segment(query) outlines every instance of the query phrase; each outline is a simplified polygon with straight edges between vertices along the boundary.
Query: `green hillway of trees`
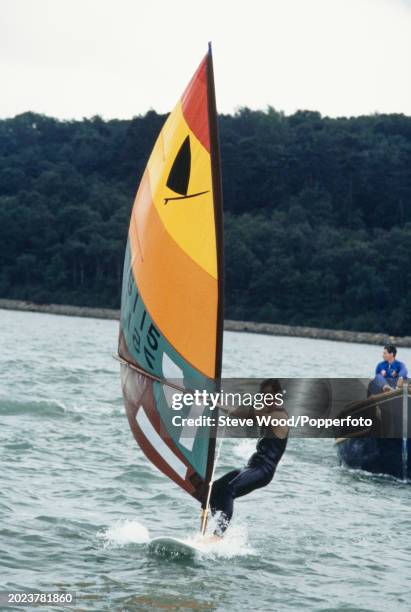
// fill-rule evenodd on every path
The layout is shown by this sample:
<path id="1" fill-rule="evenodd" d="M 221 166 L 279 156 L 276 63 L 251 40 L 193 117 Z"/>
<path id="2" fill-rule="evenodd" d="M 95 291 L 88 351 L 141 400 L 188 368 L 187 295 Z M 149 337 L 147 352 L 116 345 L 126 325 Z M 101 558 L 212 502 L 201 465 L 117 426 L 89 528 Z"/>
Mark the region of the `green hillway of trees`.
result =
<path id="1" fill-rule="evenodd" d="M 411 118 L 403 115 L 379 115 L 331 119 L 314 112 L 301 111 L 287 117 L 271 108 L 264 112 L 242 109 L 233 116 L 219 116 L 225 217 L 226 318 L 401 334 L 411 334 Z M 165 118 L 153 111 L 128 121 L 113 120 L 106 122 L 99 117 L 77 121 L 62 121 L 29 112 L 0 122 L 0 297 L 5 298 L 101 307 L 119 307 L 122 266 L 130 212 L 136 189 L 150 152 Z"/>

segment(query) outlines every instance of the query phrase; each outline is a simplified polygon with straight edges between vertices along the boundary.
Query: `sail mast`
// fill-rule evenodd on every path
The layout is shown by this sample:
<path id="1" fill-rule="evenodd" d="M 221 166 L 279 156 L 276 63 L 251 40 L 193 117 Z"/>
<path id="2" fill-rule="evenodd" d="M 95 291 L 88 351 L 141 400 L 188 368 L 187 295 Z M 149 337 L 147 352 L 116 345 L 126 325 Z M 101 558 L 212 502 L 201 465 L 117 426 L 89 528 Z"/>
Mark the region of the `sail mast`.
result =
<path id="1" fill-rule="evenodd" d="M 216 354 L 215 379 L 221 379 L 222 363 L 223 335 L 224 321 L 224 259 L 223 236 L 223 212 L 222 189 L 221 166 L 218 127 L 218 120 L 216 104 L 212 51 L 211 42 L 209 42 L 208 52 L 207 71 L 208 111 L 209 124 L 211 164 L 215 227 L 217 258 L 218 282 L 218 305 L 216 339 Z"/>
<path id="2" fill-rule="evenodd" d="M 207 86 L 208 118 L 210 141 L 210 149 L 215 228 L 217 259 L 218 281 L 218 301 L 216 335 L 216 348 L 215 371 L 216 387 L 220 388 L 222 365 L 223 335 L 224 323 L 224 262 L 223 239 L 223 211 L 222 192 L 221 163 L 218 132 L 218 121 L 215 92 L 212 50 L 211 42 L 209 42 L 207 60 Z M 200 530 L 203 535 L 206 530 L 212 484 L 215 468 L 215 452 L 218 424 L 218 408 L 215 417 L 215 424 L 211 431 L 208 455 L 206 477 L 206 496 L 202 503 L 201 525 Z"/>

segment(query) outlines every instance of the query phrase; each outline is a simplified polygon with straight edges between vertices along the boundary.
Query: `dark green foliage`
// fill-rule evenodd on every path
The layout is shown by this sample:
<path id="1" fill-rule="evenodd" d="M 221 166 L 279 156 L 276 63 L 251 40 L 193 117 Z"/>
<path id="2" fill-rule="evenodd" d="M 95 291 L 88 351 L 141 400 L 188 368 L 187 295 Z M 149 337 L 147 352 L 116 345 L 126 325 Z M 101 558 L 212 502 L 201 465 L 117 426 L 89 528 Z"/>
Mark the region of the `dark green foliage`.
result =
<path id="1" fill-rule="evenodd" d="M 382 115 L 332 119 L 304 110 L 287 117 L 271 108 L 265 112 L 243 109 L 233 116 L 220 116 L 220 131 L 225 211 L 226 317 L 357 330 L 379 331 L 402 335 L 411 333 L 411 118 L 403 115 Z M 92 119 L 64 122 L 29 112 L 0 122 L 0 297 L 91 306 L 119 307 L 123 256 L 132 201 L 151 149 L 165 118 L 152 111 L 130 121 Z"/>

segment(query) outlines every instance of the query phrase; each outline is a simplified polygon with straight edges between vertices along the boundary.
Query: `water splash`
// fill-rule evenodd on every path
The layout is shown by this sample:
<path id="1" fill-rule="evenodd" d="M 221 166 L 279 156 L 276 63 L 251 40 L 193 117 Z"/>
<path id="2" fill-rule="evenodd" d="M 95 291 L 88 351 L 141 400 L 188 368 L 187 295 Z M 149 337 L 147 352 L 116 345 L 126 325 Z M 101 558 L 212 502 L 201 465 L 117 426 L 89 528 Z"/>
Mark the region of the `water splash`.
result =
<path id="1" fill-rule="evenodd" d="M 150 538 L 148 529 L 143 524 L 136 520 L 123 520 L 117 522 L 110 527 L 97 534 L 97 537 L 104 540 L 104 547 L 119 547 L 131 544 L 140 544 L 147 543 Z"/>
<path id="2" fill-rule="evenodd" d="M 248 533 L 246 525 L 240 524 L 232 524 L 229 528 L 223 538 L 214 542 L 206 542 L 199 532 L 188 537 L 184 541 L 198 548 L 201 554 L 208 557 L 219 558 L 227 558 L 240 557 L 258 554 L 252 547 L 248 539 Z M 211 534 L 213 528 L 212 521 L 210 522 Z"/>

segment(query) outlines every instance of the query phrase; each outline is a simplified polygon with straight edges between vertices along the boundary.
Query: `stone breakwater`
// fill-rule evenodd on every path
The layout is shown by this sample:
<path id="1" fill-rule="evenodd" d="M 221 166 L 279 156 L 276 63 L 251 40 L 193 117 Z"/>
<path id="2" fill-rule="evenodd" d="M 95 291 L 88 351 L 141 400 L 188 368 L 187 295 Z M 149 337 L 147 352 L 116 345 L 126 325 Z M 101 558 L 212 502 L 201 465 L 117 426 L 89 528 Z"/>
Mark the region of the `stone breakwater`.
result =
<path id="1" fill-rule="evenodd" d="M 254 322 L 225 320 L 224 330 L 229 331 L 255 333 L 279 336 L 287 336 L 340 341 L 354 343 L 363 343 L 381 345 L 389 342 L 401 347 L 411 347 L 411 336 L 397 337 L 382 333 L 375 333 L 325 329 L 301 326 L 293 326 Z M 31 302 L 14 300 L 0 299 L 0 309 L 14 310 L 71 316 L 87 317 L 119 320 L 119 311 L 114 309 L 96 308 L 51 304 L 36 304 Z"/>
<path id="2" fill-rule="evenodd" d="M 397 337 L 382 333 L 358 332 L 354 331 L 326 329 L 300 326 L 293 326 L 265 323 L 225 320 L 225 330 L 283 336 L 304 337 L 308 338 L 340 341 L 354 343 L 360 343 L 381 345 L 391 343 L 401 347 L 411 347 L 411 336 Z"/>
<path id="3" fill-rule="evenodd" d="M 60 315 L 86 317 L 106 319 L 119 319 L 119 311 L 114 309 L 94 308 L 65 305 L 51 304 L 37 304 L 32 302 L 15 300 L 0 299 L 0 309 L 25 311 L 30 312 L 36 312 Z"/>

